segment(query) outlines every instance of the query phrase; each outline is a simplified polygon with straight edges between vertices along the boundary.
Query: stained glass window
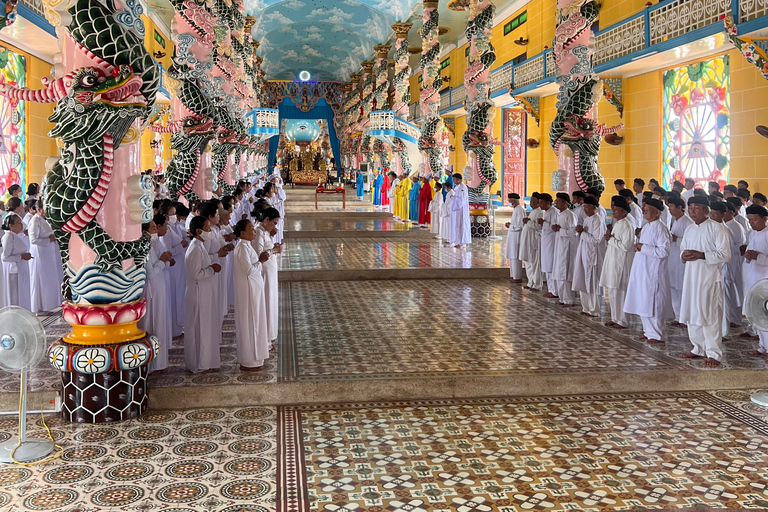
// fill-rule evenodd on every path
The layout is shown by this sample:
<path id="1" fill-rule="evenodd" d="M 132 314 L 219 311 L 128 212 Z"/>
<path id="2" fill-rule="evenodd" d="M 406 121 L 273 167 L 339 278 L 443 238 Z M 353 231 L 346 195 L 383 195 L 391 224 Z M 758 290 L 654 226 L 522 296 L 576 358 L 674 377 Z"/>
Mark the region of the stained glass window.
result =
<path id="1" fill-rule="evenodd" d="M 0 96 L 0 197 L 4 196 L 11 185 L 18 184 L 25 190 L 26 164 L 26 131 L 25 102 Z M 26 58 L 0 46 L 0 73 L 7 84 L 14 85 L 21 87 L 26 86 Z"/>
<path id="2" fill-rule="evenodd" d="M 708 181 L 727 182 L 729 177 L 730 151 L 730 140 L 729 55 L 665 71 L 663 75 L 663 186 L 669 190 L 674 180 L 683 182 L 685 178 L 692 178 L 705 188 Z"/>

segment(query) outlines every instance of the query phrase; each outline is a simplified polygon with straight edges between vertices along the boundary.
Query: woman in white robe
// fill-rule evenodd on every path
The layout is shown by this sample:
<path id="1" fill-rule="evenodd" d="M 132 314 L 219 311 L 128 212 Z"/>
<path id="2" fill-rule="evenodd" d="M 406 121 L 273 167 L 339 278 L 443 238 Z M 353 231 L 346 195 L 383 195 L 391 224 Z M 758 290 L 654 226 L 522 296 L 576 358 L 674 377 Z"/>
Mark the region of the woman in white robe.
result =
<path id="1" fill-rule="evenodd" d="M 606 232 L 606 226 L 605 221 L 601 215 L 597 214 L 597 200 L 591 197 L 587 197 L 584 206 L 585 217 L 581 226 L 576 225 L 576 229 L 579 234 L 579 244 L 575 255 L 572 290 L 579 292 L 582 306 L 582 315 L 596 317 L 600 315 L 599 291 L 598 248 Z"/>
<path id="2" fill-rule="evenodd" d="M 635 244 L 635 255 L 631 272 L 624 312 L 640 316 L 643 324 L 644 332 L 642 339 L 647 339 L 649 343 L 663 343 L 666 337 L 666 320 L 674 315 L 672 308 L 667 266 L 671 238 L 668 228 L 659 220 L 663 205 L 658 199 L 648 198 L 643 205 L 644 218 L 648 223 L 642 228 L 639 243 Z"/>
<path id="3" fill-rule="evenodd" d="M 24 228 L 21 217 L 15 214 L 7 214 L 3 222 L 3 229 L 5 233 L 2 240 L 2 256 L 3 278 L 5 282 L 5 306 L 16 305 L 31 310 L 31 290 L 30 267 L 29 262 L 32 258 L 26 237 L 23 233 Z"/>
<path id="4" fill-rule="evenodd" d="M 440 227 L 441 221 L 440 212 L 443 201 L 442 188 L 441 184 L 437 183 L 435 186 L 435 191 L 434 196 L 428 205 L 428 209 L 431 214 L 430 217 L 431 221 L 430 226 L 430 232 L 435 235 L 433 239 L 440 239 Z"/>
<path id="5" fill-rule="evenodd" d="M 207 373 L 220 368 L 221 319 L 218 307 L 218 284 L 214 278 L 221 270 L 219 263 L 213 263 L 205 246 L 206 241 L 210 241 L 212 234 L 209 221 L 199 215 L 190 221 L 190 233 L 195 235 L 187 249 L 185 259 L 186 281 L 185 312 L 185 333 L 184 340 L 185 368 L 194 373 L 203 372 Z"/>
<path id="6" fill-rule="evenodd" d="M 239 240 L 234 250 L 235 328 L 238 358 L 241 371 L 256 371 L 261 369 L 265 360 L 269 358 L 270 344 L 267 319 L 265 290 L 263 276 L 263 265 L 270 257 L 267 251 L 257 254 L 251 243 L 258 234 L 251 221 L 246 219 L 238 222 L 233 232 Z"/>
<path id="7" fill-rule="evenodd" d="M 31 297 L 32 311 L 37 314 L 50 312 L 62 305 L 61 284 L 63 280 L 63 269 L 59 247 L 51 228 L 45 217 L 42 201 L 38 202 L 37 213 L 31 221 L 28 229 L 32 255 L 31 266 Z"/>
<path id="8" fill-rule="evenodd" d="M 225 256 L 226 264 L 224 267 L 224 272 L 226 281 L 227 313 L 234 304 L 235 297 L 234 286 L 234 249 Z M 223 208 L 219 210 L 221 221 L 221 234 L 226 240 L 231 237 L 233 246 L 237 239 L 234 234 L 234 227 L 230 222 L 232 215 L 232 205 L 229 210 Z"/>
<path id="9" fill-rule="evenodd" d="M 450 210 L 451 212 L 451 227 L 450 242 L 457 248 L 464 247 L 471 243 L 471 230 L 468 197 L 468 190 L 467 185 L 463 183 L 461 174 L 455 174 L 453 178 L 454 184 L 454 196 L 451 202 Z"/>
<path id="10" fill-rule="evenodd" d="M 634 257 L 635 229 L 635 223 L 631 216 L 631 206 L 622 196 L 613 196 L 613 223 L 611 231 L 604 236 L 608 239 L 606 254 L 600 277 L 599 285 L 607 289 L 609 298 L 611 313 L 611 320 L 604 325 L 617 329 L 625 329 L 628 325 L 628 318 L 624 310 L 624 304 L 626 299 L 629 279 Z"/>
<path id="11" fill-rule="evenodd" d="M 219 209 L 221 202 L 217 200 L 212 200 L 204 205 L 201 209 L 201 216 L 205 218 L 209 221 L 211 230 L 210 240 L 206 241 L 206 249 L 212 262 L 218 263 L 223 270 L 214 277 L 217 288 L 217 308 L 220 316 L 219 327 L 221 327 L 224 317 L 228 313 L 227 292 L 227 287 L 228 283 L 226 277 L 227 256 L 234 247 L 228 240 L 232 236 L 223 234 L 220 225 L 220 220 Z"/>
<path id="12" fill-rule="evenodd" d="M 449 244 L 450 231 L 451 227 L 451 205 L 454 194 L 453 188 L 449 186 L 449 190 L 447 192 L 440 209 L 440 229 L 439 236 L 443 241 L 443 243 Z"/>
<path id="13" fill-rule="evenodd" d="M 260 212 L 261 219 L 256 229 L 256 235 L 251 243 L 256 253 L 260 255 L 265 252 L 269 254 L 269 259 L 262 264 L 262 273 L 264 281 L 265 299 L 267 318 L 267 328 L 269 341 L 273 344 L 277 340 L 279 329 L 278 267 L 276 254 L 282 253 L 282 245 L 273 242 L 271 233 L 275 232 L 280 213 L 274 208 L 270 207 Z"/>
<path id="14" fill-rule="evenodd" d="M 171 320 L 173 339 L 182 336 L 184 323 L 184 299 L 186 283 L 185 268 L 184 262 L 186 249 L 189 244 L 187 233 L 183 223 L 178 222 L 175 208 L 171 206 L 163 210 L 167 217 L 167 232 L 161 239 L 166 248 L 171 251 L 175 264 L 168 270 L 170 278 L 169 301 L 171 308 Z"/>
<path id="15" fill-rule="evenodd" d="M 144 290 L 144 297 L 147 301 L 146 312 L 144 316 L 139 322 L 138 326 L 158 338 L 160 349 L 150 364 L 150 372 L 159 372 L 166 369 L 169 364 L 169 352 L 172 341 L 171 319 L 169 313 L 169 295 L 168 291 L 169 279 L 167 270 L 173 258 L 171 252 L 166 250 L 159 238 L 160 234 L 155 220 L 141 226 L 145 235 L 150 237 L 151 245 L 145 265 L 146 273 L 146 282 Z M 162 220 L 166 223 L 164 215 L 160 214 L 153 217 L 157 220 Z"/>

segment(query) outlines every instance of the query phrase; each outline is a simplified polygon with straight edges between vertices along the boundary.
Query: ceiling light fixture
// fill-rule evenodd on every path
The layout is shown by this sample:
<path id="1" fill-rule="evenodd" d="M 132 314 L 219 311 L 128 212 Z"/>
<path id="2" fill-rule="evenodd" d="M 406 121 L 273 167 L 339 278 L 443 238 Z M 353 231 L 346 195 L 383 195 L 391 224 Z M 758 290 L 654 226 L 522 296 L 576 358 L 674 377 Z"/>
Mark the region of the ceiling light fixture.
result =
<path id="1" fill-rule="evenodd" d="M 302 81 L 309 81 L 311 77 L 311 75 L 308 71 L 304 70 L 299 73 L 299 79 Z"/>

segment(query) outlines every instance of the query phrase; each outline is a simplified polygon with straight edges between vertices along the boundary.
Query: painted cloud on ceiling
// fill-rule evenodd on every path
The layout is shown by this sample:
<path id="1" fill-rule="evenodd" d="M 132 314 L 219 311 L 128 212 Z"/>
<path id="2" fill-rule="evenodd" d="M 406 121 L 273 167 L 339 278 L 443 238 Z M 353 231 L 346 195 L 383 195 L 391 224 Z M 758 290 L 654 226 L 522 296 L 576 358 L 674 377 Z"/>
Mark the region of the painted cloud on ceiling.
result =
<path id="1" fill-rule="evenodd" d="M 244 0 L 246 12 L 257 19 L 252 31 L 253 38 L 261 42 L 258 54 L 264 58 L 263 69 L 269 79 L 295 80 L 301 70 L 310 71 L 313 81 L 348 81 L 349 74 L 358 70 L 362 60 L 372 57 L 374 45 L 382 43 L 390 36 L 392 23 L 405 20 L 418 0 Z"/>

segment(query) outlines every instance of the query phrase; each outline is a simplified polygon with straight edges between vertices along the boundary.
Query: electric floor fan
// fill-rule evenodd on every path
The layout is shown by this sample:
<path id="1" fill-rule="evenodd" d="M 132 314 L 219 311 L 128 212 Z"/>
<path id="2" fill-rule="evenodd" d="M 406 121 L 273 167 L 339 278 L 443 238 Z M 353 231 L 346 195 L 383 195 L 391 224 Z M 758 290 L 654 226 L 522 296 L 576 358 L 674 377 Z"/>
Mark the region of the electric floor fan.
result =
<path id="1" fill-rule="evenodd" d="M 744 312 L 749 322 L 755 330 L 768 331 L 768 279 L 763 279 L 754 284 L 747 294 L 745 299 Z M 751 401 L 761 406 L 768 407 L 768 392 L 763 391 L 755 393 L 751 396 Z"/>
<path id="2" fill-rule="evenodd" d="M 25 309 L 17 306 L 11 306 L 0 309 L 0 369 L 12 373 L 20 374 L 21 382 L 18 437 L 13 437 L 0 445 L 0 463 L 27 462 L 43 458 L 53 451 L 54 443 L 51 439 L 26 438 L 27 387 L 27 373 L 38 364 L 46 351 L 46 343 L 45 330 L 37 317 Z"/>

